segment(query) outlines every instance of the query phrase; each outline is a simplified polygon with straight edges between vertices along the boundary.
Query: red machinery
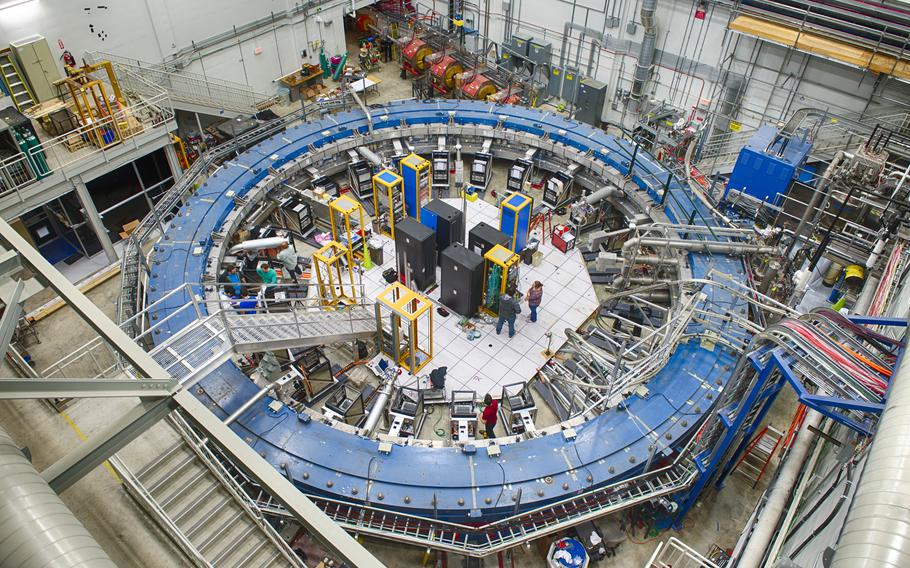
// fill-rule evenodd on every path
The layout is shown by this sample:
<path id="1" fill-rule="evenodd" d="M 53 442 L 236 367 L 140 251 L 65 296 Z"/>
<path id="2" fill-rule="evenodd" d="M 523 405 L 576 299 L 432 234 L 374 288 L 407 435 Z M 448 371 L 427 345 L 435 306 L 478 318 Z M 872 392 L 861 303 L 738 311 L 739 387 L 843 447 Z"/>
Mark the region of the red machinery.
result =
<path id="1" fill-rule="evenodd" d="M 375 20 L 372 14 L 364 12 L 359 12 L 354 20 L 354 26 L 357 31 L 361 33 L 370 33 L 375 25 Z"/>
<path id="2" fill-rule="evenodd" d="M 445 55 L 431 67 L 431 83 L 434 90 L 441 94 L 446 95 L 452 92 L 455 87 L 457 75 L 463 72 L 463 66 L 451 56 Z"/>
<path id="3" fill-rule="evenodd" d="M 401 49 L 402 61 L 402 68 L 412 75 L 416 76 L 421 75 L 427 66 L 426 57 L 432 53 L 432 49 L 422 40 L 415 38 Z"/>
<path id="4" fill-rule="evenodd" d="M 476 100 L 486 100 L 488 96 L 493 95 L 497 90 L 496 85 L 488 78 L 481 74 L 476 74 L 471 80 L 462 87 L 463 92 L 466 98 L 470 98 Z"/>

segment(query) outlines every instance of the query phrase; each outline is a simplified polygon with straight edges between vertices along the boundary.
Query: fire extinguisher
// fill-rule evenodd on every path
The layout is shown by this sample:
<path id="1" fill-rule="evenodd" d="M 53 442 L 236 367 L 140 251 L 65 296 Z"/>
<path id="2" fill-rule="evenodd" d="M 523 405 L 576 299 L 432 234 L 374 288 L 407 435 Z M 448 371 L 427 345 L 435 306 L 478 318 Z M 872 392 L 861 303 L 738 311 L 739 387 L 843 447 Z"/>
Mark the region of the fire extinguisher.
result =
<path id="1" fill-rule="evenodd" d="M 76 68 L 76 61 L 73 55 L 67 50 L 62 53 L 62 59 L 66 67 L 71 67 Z"/>

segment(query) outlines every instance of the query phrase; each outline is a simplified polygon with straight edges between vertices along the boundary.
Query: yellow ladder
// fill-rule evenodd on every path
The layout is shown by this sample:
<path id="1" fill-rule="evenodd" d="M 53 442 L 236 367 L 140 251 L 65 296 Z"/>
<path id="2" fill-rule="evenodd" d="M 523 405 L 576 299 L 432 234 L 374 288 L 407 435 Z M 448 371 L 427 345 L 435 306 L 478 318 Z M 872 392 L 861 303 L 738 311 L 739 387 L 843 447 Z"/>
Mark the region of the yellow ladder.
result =
<path id="1" fill-rule="evenodd" d="M 0 50 L 0 74 L 17 110 L 23 112 L 37 103 L 26 81 L 14 61 L 12 51 L 9 48 Z"/>

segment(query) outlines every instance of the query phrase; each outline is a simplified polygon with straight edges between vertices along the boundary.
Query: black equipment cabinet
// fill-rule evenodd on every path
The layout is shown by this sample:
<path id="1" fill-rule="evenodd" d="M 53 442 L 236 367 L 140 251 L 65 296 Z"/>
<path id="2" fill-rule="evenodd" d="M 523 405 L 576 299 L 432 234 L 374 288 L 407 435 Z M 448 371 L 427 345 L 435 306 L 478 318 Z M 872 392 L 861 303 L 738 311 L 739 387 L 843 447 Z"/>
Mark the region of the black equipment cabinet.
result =
<path id="1" fill-rule="evenodd" d="M 499 229 L 482 222 L 470 230 L 468 238 L 468 248 L 482 257 L 485 253 L 498 244 L 507 248 L 511 248 L 511 238 Z"/>
<path id="2" fill-rule="evenodd" d="M 421 223 L 435 231 L 436 235 L 436 248 L 439 255 L 450 245 L 454 243 L 462 243 L 464 239 L 464 219 L 462 211 L 439 199 L 434 199 L 423 207 L 421 213 Z"/>
<path id="3" fill-rule="evenodd" d="M 395 237 L 397 268 L 400 280 L 404 282 L 407 274 L 410 279 L 410 284 L 413 289 L 423 291 L 435 284 L 436 280 L 436 235 L 433 230 L 412 218 L 408 217 L 396 224 L 395 231 Z"/>
<path id="4" fill-rule="evenodd" d="M 440 286 L 440 302 L 457 314 L 468 317 L 476 314 L 482 300 L 483 274 L 483 257 L 460 244 L 454 243 L 443 251 L 440 258 L 441 277 Z"/>

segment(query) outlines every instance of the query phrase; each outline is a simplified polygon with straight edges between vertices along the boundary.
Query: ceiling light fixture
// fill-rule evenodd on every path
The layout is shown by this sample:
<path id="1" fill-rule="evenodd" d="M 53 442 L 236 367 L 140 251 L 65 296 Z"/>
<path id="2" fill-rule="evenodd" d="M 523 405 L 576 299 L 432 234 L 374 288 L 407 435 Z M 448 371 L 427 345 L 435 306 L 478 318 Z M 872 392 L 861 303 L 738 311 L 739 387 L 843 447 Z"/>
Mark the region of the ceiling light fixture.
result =
<path id="1" fill-rule="evenodd" d="M 35 0 L 13 0 L 8 2 L 0 3 L 0 10 L 3 10 L 27 3 L 37 1 Z"/>

